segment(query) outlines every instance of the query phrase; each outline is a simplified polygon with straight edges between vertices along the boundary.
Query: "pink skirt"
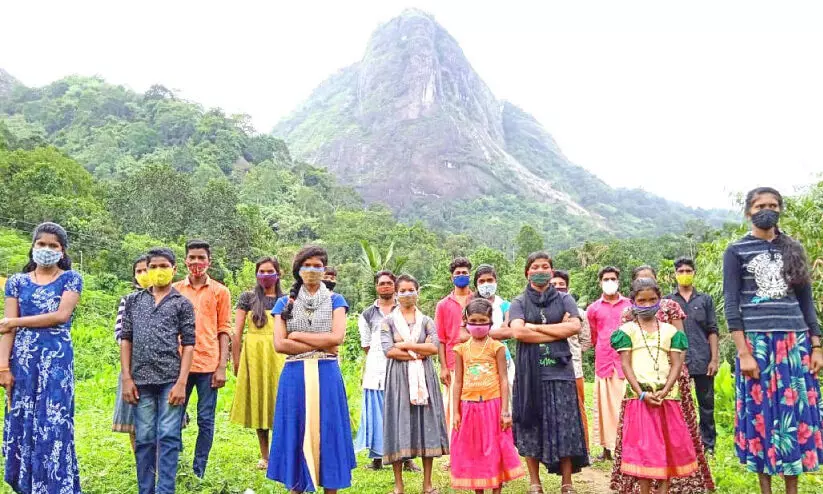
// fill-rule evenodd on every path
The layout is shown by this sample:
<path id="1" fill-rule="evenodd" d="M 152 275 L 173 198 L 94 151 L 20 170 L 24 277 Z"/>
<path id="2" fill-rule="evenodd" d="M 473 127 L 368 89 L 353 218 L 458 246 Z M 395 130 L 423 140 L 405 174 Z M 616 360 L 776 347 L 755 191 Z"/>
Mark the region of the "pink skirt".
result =
<path id="1" fill-rule="evenodd" d="M 451 454 L 451 484 L 454 489 L 496 489 L 506 482 L 512 481 L 525 475 L 518 452 L 514 446 L 512 428 L 502 430 L 500 425 L 501 411 L 501 402 L 499 398 L 481 402 L 461 401 L 462 418 L 459 429 L 452 431 Z"/>
<path id="2" fill-rule="evenodd" d="M 620 469 L 623 474 L 641 478 L 664 480 L 675 477 L 685 477 L 696 471 L 698 467 L 695 449 L 678 401 L 665 400 L 660 407 L 649 406 L 637 399 L 631 399 L 626 401 L 622 440 L 622 463 Z"/>

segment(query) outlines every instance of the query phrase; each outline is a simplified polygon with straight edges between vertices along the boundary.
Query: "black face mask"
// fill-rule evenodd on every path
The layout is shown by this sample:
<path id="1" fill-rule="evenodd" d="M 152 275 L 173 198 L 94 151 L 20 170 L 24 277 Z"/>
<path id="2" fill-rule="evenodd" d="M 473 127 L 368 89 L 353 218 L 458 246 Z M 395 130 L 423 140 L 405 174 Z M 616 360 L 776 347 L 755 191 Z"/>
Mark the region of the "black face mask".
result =
<path id="1" fill-rule="evenodd" d="M 328 280 L 323 280 L 324 285 L 326 286 L 328 290 L 333 291 L 336 286 L 336 282 Z"/>
<path id="2" fill-rule="evenodd" d="M 768 230 L 776 226 L 778 222 L 780 214 L 778 211 L 767 209 L 763 209 L 752 215 L 751 220 L 753 225 L 759 229 Z"/>

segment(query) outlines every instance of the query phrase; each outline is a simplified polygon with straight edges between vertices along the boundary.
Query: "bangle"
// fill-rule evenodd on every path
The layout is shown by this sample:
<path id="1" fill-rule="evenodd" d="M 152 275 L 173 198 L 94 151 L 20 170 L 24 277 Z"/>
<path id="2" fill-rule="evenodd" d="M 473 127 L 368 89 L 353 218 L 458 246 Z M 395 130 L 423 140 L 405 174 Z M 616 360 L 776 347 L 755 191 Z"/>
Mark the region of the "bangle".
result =
<path id="1" fill-rule="evenodd" d="M 8 367 L 0 367 L 0 373 L 3 372 L 10 372 L 10 368 Z"/>
<path id="2" fill-rule="evenodd" d="M 511 413 L 509 412 L 502 412 L 501 415 L 502 417 L 507 418 L 511 418 Z"/>
<path id="3" fill-rule="evenodd" d="M 642 391 L 639 396 L 639 400 L 642 401 L 644 401 L 644 399 L 647 393 L 644 391 Z"/>

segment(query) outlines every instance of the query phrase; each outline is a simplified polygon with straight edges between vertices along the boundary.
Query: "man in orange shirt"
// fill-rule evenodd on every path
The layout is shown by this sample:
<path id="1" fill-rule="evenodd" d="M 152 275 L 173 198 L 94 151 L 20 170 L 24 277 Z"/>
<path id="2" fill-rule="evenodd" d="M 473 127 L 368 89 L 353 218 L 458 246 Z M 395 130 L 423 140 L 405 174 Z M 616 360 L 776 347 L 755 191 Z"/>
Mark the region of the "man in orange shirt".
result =
<path id="1" fill-rule="evenodd" d="M 200 479 L 204 476 L 214 436 L 214 424 L 217 400 L 217 390 L 225 385 L 227 360 L 231 327 L 231 297 L 228 289 L 208 276 L 207 272 L 210 265 L 210 247 L 207 242 L 200 240 L 192 240 L 186 243 L 186 255 L 185 262 L 189 275 L 183 280 L 176 282 L 173 286 L 193 304 L 195 312 L 195 345 L 193 359 L 186 389 L 186 409 L 193 389 L 197 388 L 198 397 L 197 414 L 198 433 L 193 460 L 193 471 Z"/>

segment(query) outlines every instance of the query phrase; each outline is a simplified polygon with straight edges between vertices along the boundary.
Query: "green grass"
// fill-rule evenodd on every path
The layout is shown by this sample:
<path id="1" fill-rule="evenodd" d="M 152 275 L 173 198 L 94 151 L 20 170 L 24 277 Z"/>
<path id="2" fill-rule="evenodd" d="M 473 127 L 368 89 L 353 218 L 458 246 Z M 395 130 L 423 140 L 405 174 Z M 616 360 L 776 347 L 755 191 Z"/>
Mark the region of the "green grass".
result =
<path id="1" fill-rule="evenodd" d="M 78 382 L 76 423 L 78 455 L 81 467 L 81 480 L 85 493 L 119 493 L 136 492 L 134 461 L 130 449 L 127 435 L 110 432 L 116 382 L 116 369 L 107 365 L 89 379 Z M 255 469 L 258 458 L 258 450 L 255 432 L 229 423 L 229 415 L 234 389 L 233 376 L 225 389 L 219 393 L 215 440 L 206 477 L 202 482 L 191 473 L 192 452 L 196 435 L 196 426 L 191 426 L 184 431 L 185 448 L 178 473 L 178 493 L 241 493 L 250 490 L 257 493 L 285 493 L 284 488 L 266 479 L 264 474 Z M 734 456 L 731 434 L 720 434 L 717 457 L 711 462 L 720 493 L 756 492 L 756 476 L 744 471 Z M 358 467 L 354 472 L 354 482 L 349 492 L 372 494 L 384 494 L 392 491 L 393 479 L 390 468 L 375 473 L 361 467 L 369 461 L 362 453 L 358 458 Z M 575 481 L 580 493 L 601 493 L 611 464 L 593 465 L 589 472 L 576 476 Z M 359 377 L 357 373 L 358 364 L 348 364 L 344 366 L 354 418 L 359 411 Z M 823 493 L 823 475 L 805 475 L 801 481 L 801 493 Z M 444 493 L 451 492 L 448 473 L 441 469 L 442 459 L 435 462 L 434 483 Z M 421 493 L 422 474 L 406 474 L 406 493 L 413 494 Z M 559 492 L 559 479 L 544 472 L 542 476 L 546 492 Z M 524 493 L 528 487 L 526 481 L 522 480 L 506 486 L 504 493 Z M 587 384 L 588 406 L 591 407 L 591 384 Z M 775 493 L 782 490 L 782 482 L 776 478 Z M 4 484 L 0 492 L 12 492 Z M 599 449 L 594 449 L 593 455 L 600 454 Z M 594 485 L 593 480 L 602 482 Z"/>

